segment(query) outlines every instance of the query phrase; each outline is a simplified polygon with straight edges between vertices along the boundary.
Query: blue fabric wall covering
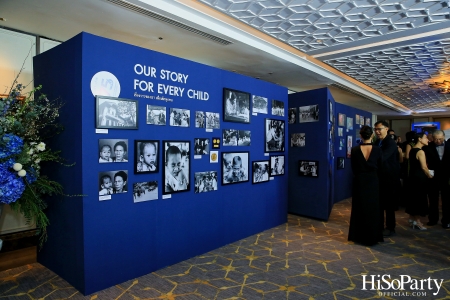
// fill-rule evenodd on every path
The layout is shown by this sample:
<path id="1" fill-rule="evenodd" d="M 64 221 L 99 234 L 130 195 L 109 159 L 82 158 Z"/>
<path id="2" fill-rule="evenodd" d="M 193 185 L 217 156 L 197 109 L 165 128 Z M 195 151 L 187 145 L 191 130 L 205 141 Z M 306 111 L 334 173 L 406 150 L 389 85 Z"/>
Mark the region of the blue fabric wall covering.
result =
<path id="1" fill-rule="evenodd" d="M 89 294 L 203 253 L 285 222 L 287 217 L 288 164 L 285 168 L 286 175 L 275 177 L 267 183 L 253 185 L 251 181 L 223 186 L 220 182 L 222 172 L 221 163 L 210 163 L 208 155 L 195 160 L 193 154 L 194 138 L 207 138 L 222 137 L 222 129 L 251 130 L 251 146 L 221 147 L 220 151 L 249 151 L 251 177 L 251 161 L 268 159 L 264 152 L 264 118 L 287 120 L 286 116 L 271 116 L 271 104 L 273 99 L 284 102 L 287 111 L 287 89 L 270 83 L 163 54 L 85 33 L 81 33 L 68 41 L 34 58 L 35 85 L 41 84 L 49 99 L 60 98 L 65 104 L 60 117 L 66 131 L 54 139 L 51 146 L 62 151 L 62 156 L 75 163 L 72 167 L 55 166 L 49 173 L 64 185 L 66 194 L 82 194 L 86 196 L 51 200 L 48 210 L 50 220 L 49 239 L 38 256 L 38 261 L 64 278 L 84 294 Z M 191 191 L 173 194 L 170 199 L 162 199 L 163 178 L 162 173 L 162 156 L 159 161 L 161 167 L 159 173 L 133 174 L 134 143 L 136 139 L 170 140 L 187 140 L 191 142 Z M 95 98 L 90 89 L 91 80 L 98 71 L 107 71 L 115 75 L 120 83 L 120 98 L 138 100 L 138 130 L 109 129 L 108 134 L 97 134 L 95 128 Z M 222 121 L 223 110 L 222 94 L 225 87 L 269 98 L 268 114 L 251 115 L 250 124 Z M 146 104 L 177 108 L 189 109 L 191 114 L 190 127 L 146 125 Z M 128 193 L 113 194 L 111 200 L 99 201 L 98 172 L 128 169 Z M 128 139 L 128 163 L 98 164 L 98 139 Z M 133 203 L 132 183 L 158 180 L 158 200 Z M 217 171 L 219 178 L 218 191 L 194 194 L 194 172 Z M 220 128 L 209 132 L 202 128 L 195 128 L 195 113 L 197 111 L 220 113 Z M 149 67 L 149 77 L 137 65 Z M 155 68 L 155 76 L 151 75 L 151 68 Z M 153 85 L 153 91 L 149 90 L 150 81 Z"/>

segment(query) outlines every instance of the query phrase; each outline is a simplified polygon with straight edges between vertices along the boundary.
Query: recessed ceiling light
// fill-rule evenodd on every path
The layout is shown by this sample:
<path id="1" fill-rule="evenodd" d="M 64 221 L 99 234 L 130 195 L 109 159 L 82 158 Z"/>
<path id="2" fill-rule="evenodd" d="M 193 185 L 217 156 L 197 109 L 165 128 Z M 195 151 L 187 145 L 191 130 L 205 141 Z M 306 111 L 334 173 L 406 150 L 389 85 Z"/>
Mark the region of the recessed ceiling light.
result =
<path id="1" fill-rule="evenodd" d="M 322 43 L 324 41 L 320 39 L 317 39 L 316 42 L 318 43 Z"/>
<path id="2" fill-rule="evenodd" d="M 163 38 L 162 37 L 158 37 L 159 40 L 163 40 Z"/>

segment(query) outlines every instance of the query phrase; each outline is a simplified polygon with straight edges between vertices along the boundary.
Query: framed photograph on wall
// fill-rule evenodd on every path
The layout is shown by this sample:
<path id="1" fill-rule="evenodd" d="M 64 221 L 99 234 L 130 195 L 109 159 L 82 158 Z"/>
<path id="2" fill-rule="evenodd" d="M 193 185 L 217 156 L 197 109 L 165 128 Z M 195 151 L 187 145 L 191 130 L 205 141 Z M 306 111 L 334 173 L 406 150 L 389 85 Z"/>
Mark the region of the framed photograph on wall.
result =
<path id="1" fill-rule="evenodd" d="M 232 129 L 224 129 L 223 128 L 222 133 L 223 146 L 238 146 L 238 130 Z"/>
<path id="2" fill-rule="evenodd" d="M 369 118 L 365 118 L 365 125 L 370 126 L 371 126 L 371 119 Z"/>
<path id="3" fill-rule="evenodd" d="M 216 191 L 218 186 L 218 176 L 217 171 L 207 171 L 205 172 L 197 172 L 194 174 L 195 186 L 195 193 L 201 193 L 205 192 Z"/>
<path id="4" fill-rule="evenodd" d="M 99 173 L 99 196 L 109 195 L 121 193 L 126 193 L 128 190 L 128 170 L 119 170 L 117 171 L 105 171 Z"/>
<path id="5" fill-rule="evenodd" d="M 297 113 L 297 109 L 296 107 L 294 108 L 289 108 L 288 111 L 288 124 L 294 124 L 296 123 Z"/>
<path id="6" fill-rule="evenodd" d="M 205 128 L 206 124 L 205 123 L 205 113 L 202 111 L 196 111 L 195 122 L 195 127 L 198 128 Z"/>
<path id="7" fill-rule="evenodd" d="M 356 114 L 355 117 L 355 122 L 358 126 L 360 123 L 360 115 Z"/>
<path id="8" fill-rule="evenodd" d="M 270 165 L 269 160 L 263 160 L 261 161 L 253 161 L 252 164 L 252 183 L 255 184 L 259 183 L 268 182 L 269 180 L 269 169 Z"/>
<path id="9" fill-rule="evenodd" d="M 190 181 L 189 183 L 190 175 L 190 141 L 163 141 L 164 157 L 163 155 L 164 163 L 163 176 L 164 186 L 162 192 L 164 194 L 169 194 L 188 191 L 190 190 Z"/>
<path id="10" fill-rule="evenodd" d="M 337 169 L 344 169 L 345 167 L 345 158 L 343 157 L 338 157 L 337 162 Z"/>
<path id="11" fill-rule="evenodd" d="M 155 173 L 159 172 L 160 150 L 160 142 L 157 140 L 135 140 L 134 147 L 135 151 L 134 160 L 134 173 L 136 174 Z"/>
<path id="12" fill-rule="evenodd" d="M 301 160 L 298 162 L 299 174 L 300 176 L 313 177 L 318 177 L 319 173 L 319 162 L 317 161 L 307 161 Z"/>
<path id="13" fill-rule="evenodd" d="M 291 136 L 291 147 L 305 147 L 306 143 L 306 138 L 305 133 L 292 133 Z"/>
<path id="14" fill-rule="evenodd" d="M 270 177 L 274 176 L 278 176 L 286 174 L 285 173 L 285 156 L 283 155 L 277 155 L 275 156 L 270 156 L 270 171 L 269 175 Z"/>
<path id="15" fill-rule="evenodd" d="M 285 115 L 284 110 L 284 102 L 282 101 L 276 100 L 272 100 L 272 115 L 280 116 L 284 116 Z"/>
<path id="16" fill-rule="evenodd" d="M 186 127 L 190 127 L 190 110 L 186 109 L 174 108 L 170 108 L 170 126 Z"/>
<path id="17" fill-rule="evenodd" d="M 244 152 L 222 152 L 222 185 L 226 185 L 231 184 L 245 182 L 249 181 L 249 152 L 248 151 Z"/>
<path id="18" fill-rule="evenodd" d="M 347 158 L 351 158 L 351 150 L 353 142 L 352 140 L 352 136 L 350 135 L 348 135 L 347 138 L 347 143 L 346 156 Z"/>
<path id="19" fill-rule="evenodd" d="M 133 100 L 113 97 L 96 95 L 96 128 L 101 129 L 138 129 L 138 100 Z"/>
<path id="20" fill-rule="evenodd" d="M 347 117 L 347 129 L 352 130 L 353 130 L 353 118 Z"/>
<path id="21" fill-rule="evenodd" d="M 150 181 L 148 182 L 143 182 L 133 183 L 133 197 L 134 203 L 142 202 L 147 201 L 154 200 L 158 199 L 158 182 L 156 181 Z"/>
<path id="22" fill-rule="evenodd" d="M 285 151 L 284 143 L 285 137 L 285 120 L 269 119 L 265 119 L 265 152 L 281 152 Z"/>
<path id="23" fill-rule="evenodd" d="M 147 124 L 156 125 L 166 125 L 166 107 L 160 106 L 151 105 L 147 105 Z"/>
<path id="24" fill-rule="evenodd" d="M 333 105 L 330 99 L 329 102 L 329 112 L 330 110 L 329 121 L 332 122 L 333 122 Z"/>
<path id="25" fill-rule="evenodd" d="M 338 126 L 345 126 L 346 115 L 344 114 L 339 113 L 338 116 Z"/>
<path id="26" fill-rule="evenodd" d="M 234 90 L 227 88 L 223 88 L 223 120 L 229 122 L 250 123 L 250 93 Z"/>
<path id="27" fill-rule="evenodd" d="M 99 139 L 99 163 L 123 162 L 128 162 L 128 139 Z"/>
<path id="28" fill-rule="evenodd" d="M 219 113 L 211 112 L 206 112 L 206 129 L 220 129 L 220 120 Z"/>
<path id="29" fill-rule="evenodd" d="M 238 146 L 250 146 L 251 144 L 251 131 L 249 130 L 239 130 L 238 133 Z"/>
<path id="30" fill-rule="evenodd" d="M 319 120 L 319 105 L 312 105 L 308 106 L 303 106 L 299 107 L 299 123 L 312 122 L 318 122 Z"/>
<path id="31" fill-rule="evenodd" d="M 194 138 L 194 155 L 209 155 L 209 138 Z"/>
<path id="32" fill-rule="evenodd" d="M 252 98 L 253 106 L 252 104 L 253 113 L 258 113 L 267 114 L 268 112 L 268 98 L 263 97 L 261 96 L 257 96 L 253 95 Z"/>

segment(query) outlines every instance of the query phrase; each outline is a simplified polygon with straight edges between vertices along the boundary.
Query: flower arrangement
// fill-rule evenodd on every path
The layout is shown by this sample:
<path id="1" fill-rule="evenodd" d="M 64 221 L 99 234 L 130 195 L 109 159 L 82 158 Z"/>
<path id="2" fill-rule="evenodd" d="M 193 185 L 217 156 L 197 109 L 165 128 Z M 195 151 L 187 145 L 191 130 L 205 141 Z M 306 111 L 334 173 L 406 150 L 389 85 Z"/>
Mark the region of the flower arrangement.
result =
<path id="1" fill-rule="evenodd" d="M 27 220 L 27 224 L 34 223 L 36 227 L 40 246 L 47 240 L 47 228 L 49 221 L 44 212 L 47 205 L 44 199 L 46 195 L 63 194 L 62 186 L 41 173 L 41 163 L 48 161 L 64 163 L 58 151 L 53 151 L 47 147 L 44 141 L 58 133 L 62 130 L 62 126 L 56 122 L 62 105 L 59 101 L 50 101 L 44 94 L 40 94 L 41 85 L 27 93 L 23 93 L 27 86 L 17 83 L 17 76 L 9 93 L 0 99 L 0 203 L 9 204 L 14 211 L 22 213 Z"/>

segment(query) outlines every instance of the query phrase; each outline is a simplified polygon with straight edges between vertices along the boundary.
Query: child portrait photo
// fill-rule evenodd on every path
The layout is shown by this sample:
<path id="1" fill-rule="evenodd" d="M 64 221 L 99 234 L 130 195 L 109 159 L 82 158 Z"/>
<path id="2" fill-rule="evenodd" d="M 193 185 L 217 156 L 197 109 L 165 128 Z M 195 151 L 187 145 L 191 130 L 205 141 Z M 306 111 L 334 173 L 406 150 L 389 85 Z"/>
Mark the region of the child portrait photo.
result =
<path id="1" fill-rule="evenodd" d="M 135 152 L 134 159 L 135 157 L 134 166 L 135 166 L 134 171 L 135 174 L 152 173 L 159 171 L 159 149 L 160 151 L 159 141 L 155 140 L 135 140 L 135 147 L 134 145 Z"/>
<path id="2" fill-rule="evenodd" d="M 187 191 L 190 191 L 190 184 L 189 180 L 190 176 L 190 141 L 163 141 L 164 153 L 164 175 L 163 173 L 164 183 L 163 194 L 168 194 Z"/>

